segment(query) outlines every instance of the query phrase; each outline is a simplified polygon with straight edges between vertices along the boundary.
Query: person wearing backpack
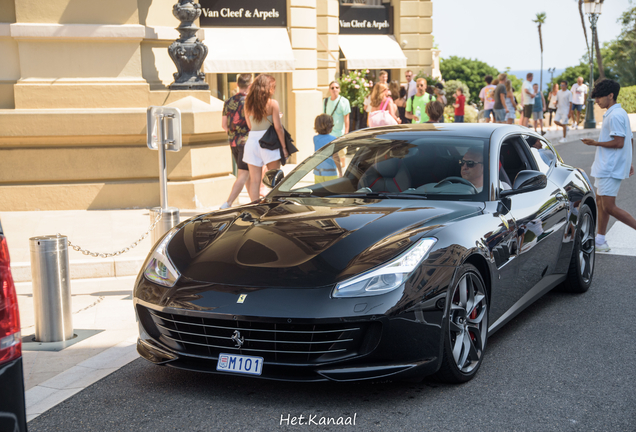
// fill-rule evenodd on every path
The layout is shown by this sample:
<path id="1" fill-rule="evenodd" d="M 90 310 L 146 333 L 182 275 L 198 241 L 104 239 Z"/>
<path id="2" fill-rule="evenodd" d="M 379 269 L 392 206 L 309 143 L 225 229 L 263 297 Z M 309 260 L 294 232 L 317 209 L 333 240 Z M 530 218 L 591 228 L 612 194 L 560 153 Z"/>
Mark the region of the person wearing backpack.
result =
<path id="1" fill-rule="evenodd" d="M 336 137 L 339 137 L 349 132 L 349 123 L 351 110 L 350 103 L 348 99 L 340 95 L 340 84 L 336 81 L 332 81 L 329 85 L 329 90 L 330 96 L 323 99 L 323 113 L 331 116 L 335 122 L 331 134 Z"/>
<path id="2" fill-rule="evenodd" d="M 323 114 L 330 115 L 333 119 L 333 128 L 330 134 L 337 138 L 342 136 L 348 133 L 350 128 L 350 116 L 351 110 L 350 103 L 348 99 L 340 95 L 340 84 L 336 81 L 332 81 L 329 85 L 329 90 L 330 96 L 323 99 Z M 340 161 L 342 165 L 342 168 L 344 168 L 346 160 L 345 150 L 341 150 L 339 153 Z"/>
<path id="3" fill-rule="evenodd" d="M 417 81 L 417 91 L 415 95 L 407 99 L 406 112 L 406 117 L 412 120 L 412 123 L 423 123 L 428 122 L 429 118 L 426 112 L 426 105 L 430 102 L 436 100 L 434 96 L 432 96 L 426 92 L 427 82 L 424 78 L 419 78 Z"/>

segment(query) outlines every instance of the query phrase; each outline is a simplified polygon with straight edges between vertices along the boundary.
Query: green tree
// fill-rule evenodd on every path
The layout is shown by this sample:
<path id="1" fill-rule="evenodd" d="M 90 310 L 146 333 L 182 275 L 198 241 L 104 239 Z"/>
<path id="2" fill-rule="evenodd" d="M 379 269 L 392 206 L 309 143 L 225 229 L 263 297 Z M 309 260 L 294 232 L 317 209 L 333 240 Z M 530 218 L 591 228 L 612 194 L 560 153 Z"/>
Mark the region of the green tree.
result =
<path id="1" fill-rule="evenodd" d="M 545 12 L 541 12 L 536 14 L 536 18 L 531 21 L 537 24 L 538 28 L 539 37 L 541 54 L 541 63 L 540 80 L 539 89 L 543 89 L 543 83 L 542 79 L 543 69 L 543 55 L 542 32 L 542 25 L 545 24 L 546 18 L 547 17 Z"/>
<path id="2" fill-rule="evenodd" d="M 619 36 L 615 40 L 605 43 L 601 51 L 605 61 L 606 73 L 609 68 L 615 75 L 621 86 L 629 86 L 636 85 L 636 6 L 630 8 L 621 15 L 617 22 L 621 24 L 622 30 Z"/>
<path id="3" fill-rule="evenodd" d="M 452 106 L 456 101 L 456 94 L 457 88 L 461 87 L 466 100 L 469 100 L 470 96 L 470 90 L 466 84 L 458 80 L 449 80 L 445 82 L 445 88 L 447 100 L 447 106 Z"/>
<path id="4" fill-rule="evenodd" d="M 468 86 L 470 93 L 470 100 L 467 95 L 467 102 L 474 103 L 480 105 L 481 103 L 479 96 L 480 90 L 485 86 L 484 77 L 491 74 L 494 78 L 498 74 L 498 70 L 484 62 L 474 59 L 455 56 L 446 58 L 442 58 L 440 62 L 440 69 L 442 76 L 446 81 L 451 80 L 458 80 L 464 83 Z"/>

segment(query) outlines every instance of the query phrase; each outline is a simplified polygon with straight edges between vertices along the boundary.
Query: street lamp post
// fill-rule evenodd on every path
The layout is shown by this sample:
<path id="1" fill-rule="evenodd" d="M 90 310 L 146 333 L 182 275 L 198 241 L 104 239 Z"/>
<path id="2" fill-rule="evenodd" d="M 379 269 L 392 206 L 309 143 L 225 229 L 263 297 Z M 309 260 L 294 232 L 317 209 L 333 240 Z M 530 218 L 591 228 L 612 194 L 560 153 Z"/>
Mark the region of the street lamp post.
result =
<path id="1" fill-rule="evenodd" d="M 602 0 L 584 0 L 585 12 L 589 17 L 590 23 L 591 24 L 592 38 L 589 54 L 590 76 L 590 87 L 588 90 L 588 95 L 586 111 L 586 116 L 584 126 L 585 129 L 592 129 L 596 128 L 596 123 L 594 113 L 594 101 L 591 97 L 594 83 L 594 76 L 593 72 L 594 62 L 594 45 L 595 41 L 596 25 L 602 9 Z"/>
<path id="2" fill-rule="evenodd" d="M 553 75 L 556 69 L 555 67 L 551 67 L 553 68 L 548 68 L 548 72 L 550 73 L 551 77 L 550 81 L 552 84 L 553 79 Z M 549 90 L 552 91 L 551 87 Z"/>

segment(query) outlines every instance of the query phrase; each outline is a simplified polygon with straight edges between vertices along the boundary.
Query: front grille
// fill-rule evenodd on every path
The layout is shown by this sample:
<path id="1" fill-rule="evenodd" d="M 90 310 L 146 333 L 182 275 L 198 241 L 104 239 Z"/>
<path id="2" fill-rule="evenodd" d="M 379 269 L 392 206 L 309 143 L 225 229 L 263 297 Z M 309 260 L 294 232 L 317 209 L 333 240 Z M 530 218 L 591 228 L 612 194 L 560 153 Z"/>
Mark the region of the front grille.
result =
<path id="1" fill-rule="evenodd" d="M 263 357 L 265 361 L 294 364 L 311 364 L 339 360 L 361 354 L 374 344 L 365 337 L 370 323 L 364 322 L 359 323 L 299 324 L 205 318 L 166 313 L 138 306 L 141 318 L 147 331 L 167 346 L 184 354 L 217 358 L 219 353 L 231 353 Z M 238 349 L 237 338 L 241 338 L 242 344 Z M 379 332 L 373 331 L 373 339 L 379 336 Z M 147 328 L 149 323 L 155 328 Z"/>

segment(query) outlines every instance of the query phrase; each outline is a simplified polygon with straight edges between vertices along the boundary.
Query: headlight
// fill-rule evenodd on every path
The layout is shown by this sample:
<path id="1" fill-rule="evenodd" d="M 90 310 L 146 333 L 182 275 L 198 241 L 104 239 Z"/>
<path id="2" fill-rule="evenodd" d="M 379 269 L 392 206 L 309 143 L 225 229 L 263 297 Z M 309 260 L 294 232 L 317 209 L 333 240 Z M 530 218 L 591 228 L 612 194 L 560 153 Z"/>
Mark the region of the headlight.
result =
<path id="1" fill-rule="evenodd" d="M 174 227 L 163 239 L 153 252 L 146 268 L 144 271 L 144 276 L 149 280 L 160 285 L 168 287 L 174 286 L 181 275 L 171 262 L 166 251 L 169 242 L 173 236 L 180 230 Z"/>
<path id="2" fill-rule="evenodd" d="M 415 268 L 421 263 L 437 240 L 436 238 L 425 238 L 418 241 L 414 246 L 398 257 L 386 264 L 380 267 L 358 276 L 338 284 L 333 291 L 333 297 L 357 297 L 379 295 L 394 290 L 404 283 Z"/>

